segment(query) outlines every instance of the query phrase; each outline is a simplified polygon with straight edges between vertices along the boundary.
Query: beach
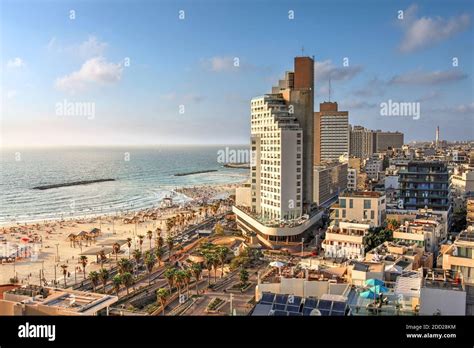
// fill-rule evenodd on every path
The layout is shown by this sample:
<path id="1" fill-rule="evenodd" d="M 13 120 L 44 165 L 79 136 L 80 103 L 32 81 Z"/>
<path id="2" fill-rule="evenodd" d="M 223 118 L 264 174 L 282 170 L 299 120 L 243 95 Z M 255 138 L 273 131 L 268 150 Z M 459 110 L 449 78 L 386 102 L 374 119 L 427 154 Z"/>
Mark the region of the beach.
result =
<path id="1" fill-rule="evenodd" d="M 66 282 L 68 287 L 84 279 L 83 265 L 79 262 L 81 254 L 87 254 L 86 277 L 89 272 L 99 270 L 101 265 L 96 255 L 98 250 L 105 250 L 110 257 L 104 267 L 110 267 L 114 264 L 116 256 L 110 252 L 114 243 L 121 245 L 117 258 L 127 258 L 134 249 L 141 249 L 143 253 L 154 246 L 154 241 L 157 236 L 157 229 L 161 230 L 161 237 L 178 234 L 189 225 L 199 223 L 207 216 L 224 212 L 230 207 L 228 197 L 234 194 L 238 184 L 224 184 L 222 185 L 204 185 L 176 188 L 173 192 L 186 196 L 187 200 L 177 203 L 170 197 L 162 200 L 160 206 L 141 209 L 136 211 L 118 212 L 114 214 L 74 217 L 36 222 L 11 222 L 0 227 L 0 247 L 4 256 L 0 268 L 0 284 L 10 283 L 10 279 L 16 276 L 19 282 L 25 284 L 40 284 L 40 274 L 44 274 L 42 281 L 50 285 L 57 284 L 64 286 L 63 269 L 66 269 Z M 172 217 L 176 218 L 175 226 L 168 230 L 167 222 Z M 212 208 L 216 202 L 222 202 L 216 212 Z M 152 231 L 152 240 L 148 238 L 147 231 Z M 132 239 L 130 249 L 127 242 L 128 237 Z M 10 253 L 15 253 L 16 257 L 5 257 Z M 140 245 L 139 235 L 144 236 Z"/>

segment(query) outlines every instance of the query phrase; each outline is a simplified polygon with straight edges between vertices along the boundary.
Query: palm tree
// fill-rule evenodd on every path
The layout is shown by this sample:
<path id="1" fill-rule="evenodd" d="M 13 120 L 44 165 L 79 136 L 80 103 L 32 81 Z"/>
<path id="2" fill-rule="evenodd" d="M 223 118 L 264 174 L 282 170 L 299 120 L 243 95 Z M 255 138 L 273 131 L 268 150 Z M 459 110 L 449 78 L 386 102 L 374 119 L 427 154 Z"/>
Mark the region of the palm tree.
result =
<path id="1" fill-rule="evenodd" d="M 164 276 L 166 279 L 168 283 L 170 291 L 171 292 L 173 287 L 175 278 L 175 274 L 176 270 L 175 269 L 170 267 L 171 268 L 166 269 L 165 273 L 164 271 Z"/>
<path id="2" fill-rule="evenodd" d="M 128 237 L 130 238 L 127 238 L 128 254 L 129 259 L 130 257 L 130 253 L 132 242 L 132 238 Z"/>
<path id="3" fill-rule="evenodd" d="M 202 272 L 202 268 L 200 264 L 198 263 L 193 263 L 191 269 L 194 276 L 196 280 L 196 293 L 198 296 L 199 292 L 198 283 L 200 279 Z"/>
<path id="4" fill-rule="evenodd" d="M 171 257 L 173 248 L 174 246 L 174 240 L 172 236 L 168 235 L 167 239 L 166 237 L 166 242 L 168 247 L 169 253 L 169 257 Z"/>
<path id="5" fill-rule="evenodd" d="M 68 272 L 67 271 L 68 265 L 64 264 L 59 267 L 61 267 L 63 271 L 64 281 L 64 288 L 66 288 L 66 277 Z"/>
<path id="6" fill-rule="evenodd" d="M 208 269 L 208 286 L 210 286 L 210 277 L 213 265 L 214 260 L 215 258 L 213 254 L 211 253 L 205 253 L 204 255 L 206 266 L 207 271 Z"/>
<path id="7" fill-rule="evenodd" d="M 212 265 L 214 269 L 214 281 L 216 284 L 217 274 L 217 269 L 220 263 L 219 258 L 214 253 L 212 261 Z"/>
<path id="8" fill-rule="evenodd" d="M 183 271 L 183 281 L 186 286 L 186 292 L 188 299 L 189 297 L 189 285 L 191 281 L 192 275 L 192 271 L 189 269 L 187 269 Z"/>
<path id="9" fill-rule="evenodd" d="M 93 291 L 96 292 L 96 287 L 98 284 L 99 280 L 99 276 L 98 272 L 94 271 L 91 271 L 88 277 L 91 282 L 93 286 Z"/>
<path id="10" fill-rule="evenodd" d="M 106 285 L 108 280 L 110 276 L 110 275 L 109 271 L 103 268 L 99 271 L 99 278 L 103 285 L 103 292 L 105 295 L 106 291 Z"/>
<path id="11" fill-rule="evenodd" d="M 101 268 L 103 268 L 103 263 L 105 262 L 106 258 L 105 252 L 103 248 L 99 253 L 100 262 L 101 264 Z"/>
<path id="12" fill-rule="evenodd" d="M 149 252 L 150 253 L 147 253 L 145 260 L 145 264 L 149 274 L 149 284 L 151 284 L 151 273 L 155 264 L 156 264 L 156 259 L 153 253 Z"/>
<path id="13" fill-rule="evenodd" d="M 183 270 L 178 270 L 174 273 L 175 277 L 175 283 L 178 288 L 178 294 L 181 295 L 181 286 L 183 285 L 184 279 L 184 274 Z"/>
<path id="14" fill-rule="evenodd" d="M 162 309 L 162 313 L 164 316 L 165 312 L 165 306 L 170 294 L 169 290 L 165 288 L 161 288 L 157 290 L 157 298 L 160 302 Z"/>
<path id="15" fill-rule="evenodd" d="M 155 254 L 158 260 L 159 264 L 160 267 L 164 254 L 164 249 L 162 247 L 158 247 L 155 252 Z"/>
<path id="16" fill-rule="evenodd" d="M 217 256 L 220 262 L 221 266 L 221 278 L 223 277 L 224 273 L 224 267 L 228 252 L 229 252 L 229 248 L 228 248 L 224 246 L 221 246 L 217 248 Z"/>
<path id="17" fill-rule="evenodd" d="M 140 248 L 140 251 L 142 251 L 142 246 L 144 238 L 144 236 L 142 235 L 138 235 Z"/>
<path id="18" fill-rule="evenodd" d="M 133 256 L 136 262 L 137 270 L 138 271 L 139 264 L 141 259 L 142 255 L 141 251 L 139 249 L 135 249 L 133 253 Z"/>
<path id="19" fill-rule="evenodd" d="M 161 234 L 160 237 L 159 235 L 156 241 L 156 247 L 158 248 L 162 248 L 164 244 L 164 240 L 162 236 L 161 238 Z"/>
<path id="20" fill-rule="evenodd" d="M 133 266 L 130 260 L 129 259 L 121 258 L 122 259 L 117 262 L 117 265 L 119 269 L 119 273 L 122 274 L 127 272 L 131 272 L 133 268 Z"/>
<path id="21" fill-rule="evenodd" d="M 150 230 L 148 230 L 147 233 L 147 237 L 149 240 L 149 249 L 151 250 L 152 247 L 151 242 L 152 244 L 153 232 Z"/>
<path id="22" fill-rule="evenodd" d="M 116 242 L 116 243 L 113 244 L 113 253 L 115 254 L 116 260 L 116 262 L 118 258 L 118 254 L 120 250 L 120 244 Z"/>
<path id="23" fill-rule="evenodd" d="M 129 287 L 133 285 L 133 275 L 129 272 L 125 272 L 122 276 L 122 284 L 126 287 L 127 295 L 129 294 Z"/>
<path id="24" fill-rule="evenodd" d="M 114 290 L 116 291 L 117 297 L 119 297 L 119 293 L 121 285 L 123 280 L 121 275 L 119 273 L 112 278 L 112 282 Z"/>
<path id="25" fill-rule="evenodd" d="M 83 275 L 85 281 L 86 278 L 86 266 L 88 262 L 88 260 L 87 256 L 82 255 L 80 258 L 80 263 L 82 264 L 83 270 Z"/>

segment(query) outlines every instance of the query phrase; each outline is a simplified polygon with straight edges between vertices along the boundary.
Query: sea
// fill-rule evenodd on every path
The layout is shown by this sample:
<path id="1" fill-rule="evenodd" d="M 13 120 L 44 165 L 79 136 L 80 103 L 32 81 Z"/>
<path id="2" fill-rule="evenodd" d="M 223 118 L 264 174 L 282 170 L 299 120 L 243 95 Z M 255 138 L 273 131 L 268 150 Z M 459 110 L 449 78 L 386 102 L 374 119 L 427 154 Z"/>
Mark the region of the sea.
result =
<path id="1" fill-rule="evenodd" d="M 18 222 L 28 222 L 103 214 L 108 214 L 159 206 L 163 198 L 173 196 L 174 202 L 187 201 L 187 197 L 174 193 L 174 189 L 181 187 L 235 183 L 247 181 L 249 169 L 225 168 L 218 154 L 225 150 L 236 151 L 247 147 L 209 146 L 157 146 L 152 147 L 85 147 L 2 149 L 0 153 L 0 225 Z M 32 189 L 39 186 L 98 179 L 116 179 L 112 181 L 42 190 Z M 217 171 L 183 176 L 175 176 L 175 174 L 201 171 L 215 170 Z"/>

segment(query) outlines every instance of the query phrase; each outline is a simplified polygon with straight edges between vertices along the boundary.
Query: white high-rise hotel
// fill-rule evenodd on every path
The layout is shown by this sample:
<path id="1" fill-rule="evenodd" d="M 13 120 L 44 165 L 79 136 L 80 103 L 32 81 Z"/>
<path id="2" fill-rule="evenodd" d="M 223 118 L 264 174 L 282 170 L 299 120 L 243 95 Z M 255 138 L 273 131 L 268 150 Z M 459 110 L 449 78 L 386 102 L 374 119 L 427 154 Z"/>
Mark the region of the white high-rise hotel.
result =
<path id="1" fill-rule="evenodd" d="M 302 213 L 302 156 L 303 132 L 296 118 L 282 96 L 277 94 L 270 94 L 261 97 L 253 98 L 251 102 L 251 119 L 252 153 L 254 157 L 252 161 L 251 174 L 252 211 L 260 215 L 263 220 L 287 220 L 301 217 Z"/>
<path id="2" fill-rule="evenodd" d="M 279 85 L 272 88 L 272 93 L 251 99 L 251 146 L 252 154 L 250 183 L 241 187 L 236 190 L 236 204 L 233 208 L 239 228 L 247 235 L 256 236 L 260 242 L 269 247 L 300 245 L 306 232 L 321 218 L 323 212 L 314 209 L 313 191 L 314 159 L 314 60 L 309 57 L 295 57 L 295 72 L 287 72 L 284 79 L 279 81 Z"/>

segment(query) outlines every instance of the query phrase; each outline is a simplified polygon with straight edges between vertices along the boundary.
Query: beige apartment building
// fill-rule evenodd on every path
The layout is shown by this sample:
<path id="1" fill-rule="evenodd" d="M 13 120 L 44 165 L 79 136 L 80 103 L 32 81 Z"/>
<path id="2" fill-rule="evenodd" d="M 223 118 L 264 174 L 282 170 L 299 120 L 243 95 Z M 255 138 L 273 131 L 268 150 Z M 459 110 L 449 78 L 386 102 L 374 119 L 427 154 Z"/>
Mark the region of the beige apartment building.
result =
<path id="1" fill-rule="evenodd" d="M 474 284 L 474 228 L 471 227 L 460 233 L 453 244 L 443 250 L 442 251 L 442 268 L 446 270 L 451 270 L 456 272 L 462 274 L 464 282 L 468 284 Z"/>
<path id="2" fill-rule="evenodd" d="M 333 225 L 329 226 L 325 234 L 325 238 L 322 243 L 322 247 L 324 251 L 324 256 L 332 258 L 363 259 L 365 252 L 364 237 L 368 232 L 368 231 L 371 226 L 370 224 L 366 224 L 347 222 L 339 222 L 339 226 Z"/>
<path id="3" fill-rule="evenodd" d="M 331 218 L 337 226 L 340 221 L 348 221 L 371 224 L 375 226 L 381 226 L 385 219 L 386 213 L 386 195 L 380 192 L 368 191 L 358 191 L 354 192 L 345 192 L 339 196 L 339 201 L 331 207 Z"/>

